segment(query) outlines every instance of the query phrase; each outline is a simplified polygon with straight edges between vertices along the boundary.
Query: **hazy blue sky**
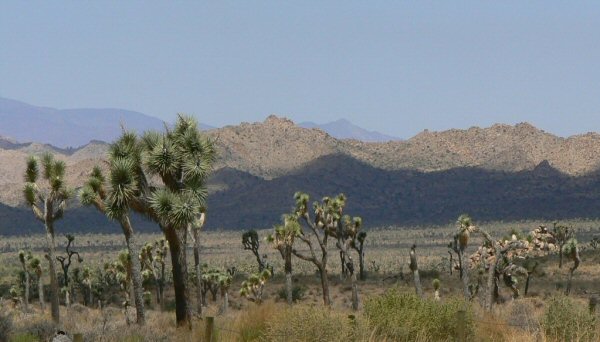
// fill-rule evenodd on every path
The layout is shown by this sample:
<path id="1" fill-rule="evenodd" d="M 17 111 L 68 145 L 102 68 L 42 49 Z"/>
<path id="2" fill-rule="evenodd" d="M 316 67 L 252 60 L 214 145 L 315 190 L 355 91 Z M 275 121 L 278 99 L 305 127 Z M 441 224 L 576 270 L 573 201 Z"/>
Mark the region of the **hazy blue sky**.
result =
<path id="1" fill-rule="evenodd" d="M 171 121 L 177 111 L 196 114 L 202 122 L 215 125 L 262 120 L 273 112 L 296 120 L 323 122 L 344 117 L 363 127 L 406 138 L 426 128 L 436 130 L 528 121 L 539 127 L 561 135 L 600 130 L 600 6 L 598 2 L 506 1 L 445 2 L 405 1 L 339 1 L 237 1 L 190 2 L 124 1 L 5 1 L 0 1 L 0 96 L 57 108 L 92 107 L 115 107 L 139 111 Z"/>

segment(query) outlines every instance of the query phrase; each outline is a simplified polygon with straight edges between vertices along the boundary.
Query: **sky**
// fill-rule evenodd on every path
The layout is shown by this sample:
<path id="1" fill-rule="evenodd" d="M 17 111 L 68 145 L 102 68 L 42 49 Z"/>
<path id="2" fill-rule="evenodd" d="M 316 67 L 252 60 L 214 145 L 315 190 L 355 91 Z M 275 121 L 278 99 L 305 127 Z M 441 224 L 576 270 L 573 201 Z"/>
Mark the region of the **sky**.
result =
<path id="1" fill-rule="evenodd" d="M 562 136 L 600 130 L 600 2 L 534 1 L 375 1 L 53 1 L 5 1 L 0 1 L 0 96 L 42 106 L 58 108 L 120 108 L 134 110 L 171 121 L 179 111 L 195 115 L 201 122 L 217 126 L 262 120 L 272 113 L 300 121 L 313 121 L 321 123 L 345 118 L 360 126 L 405 139 L 425 129 L 435 130 L 527 121 L 542 129 Z"/>

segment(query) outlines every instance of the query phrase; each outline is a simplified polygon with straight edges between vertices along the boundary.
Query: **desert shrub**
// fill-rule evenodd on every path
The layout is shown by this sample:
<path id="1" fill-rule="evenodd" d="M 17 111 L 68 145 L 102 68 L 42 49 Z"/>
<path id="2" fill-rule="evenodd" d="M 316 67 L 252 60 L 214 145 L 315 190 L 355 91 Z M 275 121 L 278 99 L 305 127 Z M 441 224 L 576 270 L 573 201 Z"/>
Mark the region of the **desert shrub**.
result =
<path id="1" fill-rule="evenodd" d="M 29 333 L 21 333 L 13 336 L 10 340 L 10 342 L 38 342 L 40 341 L 39 337 Z"/>
<path id="2" fill-rule="evenodd" d="M 323 307 L 303 306 L 294 306 L 284 310 L 282 314 L 274 315 L 271 319 L 267 321 L 267 328 L 264 336 L 267 341 L 329 341 L 333 342 L 340 341 L 360 341 L 367 340 L 370 332 L 369 327 L 366 321 L 362 316 L 358 316 L 354 319 L 350 319 L 347 315 Z"/>
<path id="3" fill-rule="evenodd" d="M 0 342 L 7 341 L 9 340 L 9 337 L 13 329 L 13 325 L 12 318 L 8 315 L 7 315 L 0 313 Z"/>
<path id="4" fill-rule="evenodd" d="M 307 287 L 303 285 L 294 285 L 292 288 L 292 300 L 295 302 L 300 300 L 304 298 Z M 285 300 L 287 299 L 287 295 L 285 287 L 283 287 L 278 291 L 278 295 L 280 299 Z"/>
<path id="5" fill-rule="evenodd" d="M 404 341 L 423 340 L 432 340 L 439 341 L 454 340 L 458 338 L 457 321 L 458 311 L 464 310 L 466 314 L 466 335 L 473 335 L 474 331 L 473 313 L 471 307 L 462 300 L 458 299 L 451 299 L 441 302 L 428 299 L 422 299 L 413 294 L 402 293 L 397 289 L 390 289 L 383 295 L 369 298 L 365 303 L 364 308 L 365 314 L 376 331 L 379 338 Z"/>
<path id="6" fill-rule="evenodd" d="M 245 310 L 240 313 L 235 322 L 234 330 L 239 331 L 239 341 L 258 341 L 263 337 L 267 328 L 267 321 L 275 316 L 283 313 L 284 307 L 270 302 L 266 302 L 261 305 L 252 304 Z"/>
<path id="7" fill-rule="evenodd" d="M 585 306 L 579 304 L 572 299 L 563 295 L 559 295 L 550 298 L 547 303 L 547 307 L 543 315 L 542 322 L 542 326 L 548 340 L 555 341 L 597 341 L 599 337 L 598 332 L 597 320 L 595 315 L 589 313 Z"/>
<path id="8" fill-rule="evenodd" d="M 46 341 L 50 340 L 55 334 L 57 330 L 55 323 L 49 320 L 42 319 L 38 320 L 35 320 L 28 322 L 23 326 L 19 329 L 19 333 L 23 335 L 30 335 L 36 337 L 41 341 Z"/>

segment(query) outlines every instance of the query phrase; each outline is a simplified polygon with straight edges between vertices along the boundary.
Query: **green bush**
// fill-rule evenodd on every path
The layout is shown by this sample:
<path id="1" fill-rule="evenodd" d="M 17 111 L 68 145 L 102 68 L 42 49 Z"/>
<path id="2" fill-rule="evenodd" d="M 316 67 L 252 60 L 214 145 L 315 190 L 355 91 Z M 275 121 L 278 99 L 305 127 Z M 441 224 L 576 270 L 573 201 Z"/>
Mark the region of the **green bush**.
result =
<path id="1" fill-rule="evenodd" d="M 336 342 L 361 341 L 368 340 L 370 333 L 369 327 L 365 319 L 361 315 L 351 319 L 348 315 L 322 307 L 304 306 L 293 306 L 285 310 L 282 314 L 274 316 L 266 322 L 267 328 L 264 336 L 267 341 L 327 341 Z"/>
<path id="2" fill-rule="evenodd" d="M 473 313 L 470 305 L 459 299 L 452 299 L 442 302 L 426 299 L 422 299 L 413 294 L 402 293 L 397 289 L 390 289 L 383 295 L 370 298 L 365 302 L 364 309 L 365 314 L 380 339 L 388 339 L 402 341 L 424 340 L 443 341 L 456 340 L 458 336 L 458 311 L 465 310 L 466 329 L 465 333 L 469 336 L 473 336 L 475 326 L 473 320 Z"/>
<path id="3" fill-rule="evenodd" d="M 37 342 L 41 340 L 36 336 L 32 334 L 28 333 L 23 333 L 21 334 L 17 334 L 13 336 L 10 340 L 10 342 Z"/>
<path id="4" fill-rule="evenodd" d="M 303 285 L 294 285 L 292 288 L 292 300 L 295 302 L 304 298 L 307 287 Z M 286 300 L 287 298 L 287 294 L 285 286 L 278 291 L 278 295 L 280 299 Z"/>
<path id="5" fill-rule="evenodd" d="M 600 337 L 598 334 L 597 320 L 595 315 L 589 313 L 585 306 L 579 304 L 572 299 L 562 295 L 549 298 L 548 303 L 542 319 L 542 326 L 548 340 L 555 341 L 597 341 Z"/>

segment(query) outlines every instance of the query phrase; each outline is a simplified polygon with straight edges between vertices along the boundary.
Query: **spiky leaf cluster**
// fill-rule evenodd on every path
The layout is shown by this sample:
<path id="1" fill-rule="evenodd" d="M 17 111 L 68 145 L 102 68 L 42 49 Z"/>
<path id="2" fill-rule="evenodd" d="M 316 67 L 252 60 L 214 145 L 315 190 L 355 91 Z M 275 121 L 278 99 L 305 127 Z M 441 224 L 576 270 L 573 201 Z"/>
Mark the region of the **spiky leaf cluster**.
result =
<path id="1" fill-rule="evenodd" d="M 245 297 L 250 300 L 260 303 L 262 301 L 262 297 L 263 289 L 267 281 L 271 278 L 272 275 L 269 269 L 264 269 L 263 271 L 255 274 L 251 274 L 248 279 L 242 282 L 240 292 L 240 296 Z"/>
<path id="2" fill-rule="evenodd" d="M 277 249 L 281 251 L 283 248 L 293 246 L 294 241 L 295 237 L 299 236 L 302 232 L 301 227 L 296 216 L 292 215 L 284 215 L 283 218 L 284 223 L 281 225 L 276 225 L 274 228 L 274 233 L 267 236 L 267 241 L 273 245 Z"/>
<path id="3" fill-rule="evenodd" d="M 23 191 L 26 203 L 33 208 L 39 219 L 41 212 L 38 203 L 47 200 L 58 205 L 55 215 L 57 219 L 61 217 L 67 199 L 70 197 L 71 193 L 67 188 L 64 182 L 66 165 L 64 161 L 54 159 L 53 155 L 49 153 L 45 153 L 39 159 L 34 156 L 27 157 L 26 168 L 24 175 L 25 183 Z M 42 174 L 43 178 L 48 184 L 48 192 L 44 194 L 37 182 L 39 178 L 40 170 L 40 162 L 42 167 Z"/>

